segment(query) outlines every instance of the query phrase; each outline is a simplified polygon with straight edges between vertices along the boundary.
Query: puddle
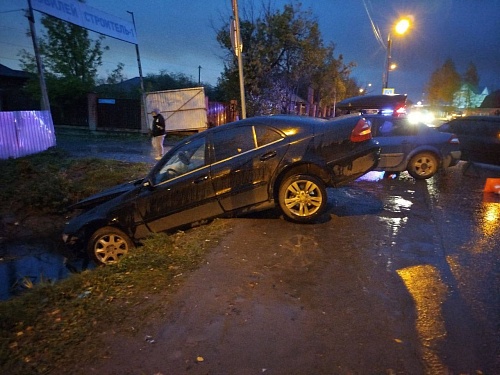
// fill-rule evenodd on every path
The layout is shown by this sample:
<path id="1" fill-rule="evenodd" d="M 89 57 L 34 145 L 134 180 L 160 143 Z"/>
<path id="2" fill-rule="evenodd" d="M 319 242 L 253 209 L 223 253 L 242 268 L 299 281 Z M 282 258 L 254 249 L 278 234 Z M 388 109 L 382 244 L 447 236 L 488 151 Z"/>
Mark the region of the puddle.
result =
<path id="1" fill-rule="evenodd" d="M 93 264 L 89 265 L 82 259 L 69 260 L 45 243 L 33 244 L 17 244 L 9 247 L 9 254 L 0 257 L 0 300 L 5 300 L 18 295 L 37 284 L 44 282 L 52 283 L 67 278 L 72 274 L 93 267 Z"/>

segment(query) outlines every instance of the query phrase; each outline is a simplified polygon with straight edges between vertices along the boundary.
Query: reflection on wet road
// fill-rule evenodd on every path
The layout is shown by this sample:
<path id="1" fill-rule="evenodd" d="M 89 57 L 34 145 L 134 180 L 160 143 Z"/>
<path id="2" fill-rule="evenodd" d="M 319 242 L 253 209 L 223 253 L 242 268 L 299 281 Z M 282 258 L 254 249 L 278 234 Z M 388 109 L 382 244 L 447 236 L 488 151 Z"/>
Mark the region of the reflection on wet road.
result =
<path id="1" fill-rule="evenodd" d="M 379 262 L 389 272 L 394 272 L 400 277 L 413 301 L 413 309 L 416 315 L 414 327 L 418 335 L 419 349 L 426 373 L 493 373 L 500 368 L 500 358 L 498 351 L 500 344 L 500 261 L 500 195 L 483 192 L 485 177 L 498 176 L 499 170 L 485 170 L 482 175 L 465 176 L 458 167 L 447 173 L 438 175 L 427 181 L 384 181 L 383 186 L 391 193 L 385 195 L 372 185 L 364 185 L 365 189 L 381 199 L 384 210 L 378 214 L 379 233 L 372 232 L 379 256 Z M 355 214 L 355 210 L 341 207 L 342 215 Z"/>
<path id="2" fill-rule="evenodd" d="M 429 373 L 436 374 L 442 374 L 446 373 L 446 366 L 442 363 L 437 349 L 440 341 L 445 339 L 447 334 L 445 324 L 443 313 L 441 307 L 446 298 L 447 287 L 442 281 L 439 271 L 434 267 L 430 265 L 417 265 L 397 270 L 398 275 L 402 278 L 415 303 L 415 307 L 417 312 L 416 327 L 419 337 L 422 349 L 422 360 L 424 361 Z"/>

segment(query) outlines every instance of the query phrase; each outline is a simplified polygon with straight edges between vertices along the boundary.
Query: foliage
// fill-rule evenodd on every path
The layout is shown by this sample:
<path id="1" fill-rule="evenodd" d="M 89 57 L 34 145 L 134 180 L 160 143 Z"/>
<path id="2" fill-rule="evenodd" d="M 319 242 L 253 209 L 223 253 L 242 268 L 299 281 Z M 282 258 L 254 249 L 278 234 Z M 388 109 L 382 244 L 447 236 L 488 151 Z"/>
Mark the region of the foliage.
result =
<path id="1" fill-rule="evenodd" d="M 336 60 L 333 55 L 334 45 L 325 47 L 321 37 L 318 24 L 309 11 L 303 11 L 299 2 L 286 4 L 281 11 L 272 9 L 270 5 L 264 6 L 259 17 L 253 18 L 253 10 L 246 16 L 240 16 L 240 31 L 243 47 L 244 74 L 247 103 L 247 112 L 250 116 L 258 114 L 281 113 L 290 111 L 289 104 L 295 101 L 295 95 L 307 95 L 310 88 L 316 91 L 316 100 L 326 105 L 343 98 L 350 70 L 355 64 L 344 64 L 341 56 Z M 237 59 L 232 52 L 229 26 L 227 22 L 217 33 L 217 39 L 220 45 L 228 51 L 223 72 L 219 80 L 219 86 L 226 95 L 225 101 L 239 97 L 239 76 Z"/>
<path id="2" fill-rule="evenodd" d="M 451 105 L 456 91 L 458 91 L 461 85 L 461 76 L 456 70 L 454 62 L 449 58 L 441 67 L 432 73 L 431 78 L 427 86 L 426 90 L 428 94 L 428 99 L 432 105 Z"/>
<path id="3" fill-rule="evenodd" d="M 122 82 L 127 79 L 126 78 L 126 77 L 123 73 L 124 65 L 123 63 L 119 63 L 117 67 L 112 72 L 105 80 L 105 84 L 116 84 Z"/>
<path id="4" fill-rule="evenodd" d="M 463 82 L 471 86 L 475 89 L 479 86 L 479 77 L 477 69 L 475 65 L 471 62 L 470 62 L 465 73 L 464 74 L 463 78 Z"/>
<path id="5" fill-rule="evenodd" d="M 146 92 L 170 90 L 197 87 L 201 84 L 205 89 L 205 94 L 213 100 L 220 100 L 221 96 L 219 90 L 209 85 L 196 82 L 190 77 L 181 73 L 174 74 L 170 73 L 165 70 L 161 70 L 159 74 L 149 74 L 143 79 L 144 87 Z M 121 80 L 120 71 L 115 70 L 102 85 L 97 87 L 95 91 L 99 94 L 110 97 L 119 98 L 140 99 L 141 95 L 140 82 L 138 78 L 133 80 L 125 81 Z"/>
<path id="6" fill-rule="evenodd" d="M 44 14 L 41 21 L 44 27 L 45 32 L 39 40 L 39 52 L 43 62 L 48 94 L 51 102 L 64 106 L 71 98 L 84 96 L 95 87 L 97 76 L 97 70 L 102 64 L 103 49 L 108 49 L 102 46 L 103 36 L 94 41 L 90 39 L 87 30 L 78 26 Z M 23 49 L 20 53 L 21 59 L 21 64 L 25 71 L 36 73 L 36 67 L 35 56 Z M 39 95 L 39 83 L 37 78 L 30 81 L 29 86 L 31 92 Z"/>

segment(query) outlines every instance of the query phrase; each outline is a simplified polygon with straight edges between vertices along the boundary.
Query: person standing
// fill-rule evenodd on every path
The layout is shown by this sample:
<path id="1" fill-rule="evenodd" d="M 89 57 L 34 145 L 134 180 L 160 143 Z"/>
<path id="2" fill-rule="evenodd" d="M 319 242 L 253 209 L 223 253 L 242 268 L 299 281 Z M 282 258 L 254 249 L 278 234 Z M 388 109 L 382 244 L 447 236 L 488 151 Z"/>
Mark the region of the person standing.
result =
<path id="1" fill-rule="evenodd" d="M 155 154 L 155 160 L 159 160 L 163 157 L 164 149 L 163 144 L 165 136 L 165 121 L 159 110 L 160 109 L 155 108 L 151 113 L 153 117 L 152 128 L 151 127 L 152 142 L 153 150 Z"/>

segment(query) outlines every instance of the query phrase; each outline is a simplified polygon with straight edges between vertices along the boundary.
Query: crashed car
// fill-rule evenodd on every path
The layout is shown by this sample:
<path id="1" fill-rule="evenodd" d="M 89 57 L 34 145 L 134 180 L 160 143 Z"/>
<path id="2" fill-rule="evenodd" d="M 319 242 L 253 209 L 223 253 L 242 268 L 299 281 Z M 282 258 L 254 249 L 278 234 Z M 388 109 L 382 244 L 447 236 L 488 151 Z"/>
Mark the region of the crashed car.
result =
<path id="1" fill-rule="evenodd" d="M 406 171 L 414 178 L 419 180 L 428 179 L 441 170 L 454 166 L 460 161 L 461 151 L 459 138 L 455 134 L 449 133 L 441 133 L 432 126 L 421 121 L 413 121 L 412 117 L 406 115 L 406 95 L 397 94 L 393 95 L 368 95 L 349 98 L 339 102 L 337 108 L 344 114 L 361 113 L 370 122 L 374 139 L 379 142 L 381 149 L 380 161 L 377 167 L 376 171 L 384 171 L 386 176 L 398 176 L 400 172 Z"/>
<path id="2" fill-rule="evenodd" d="M 327 201 L 326 187 L 336 187 L 350 182 L 377 167 L 380 150 L 378 143 L 373 140 L 369 123 L 361 116 L 332 120 L 295 116 L 268 116 L 250 118 L 213 128 L 186 138 L 175 146 L 156 164 L 145 178 L 123 184 L 97 194 L 81 201 L 70 208 L 84 210 L 64 227 L 63 239 L 69 250 L 86 253 L 98 264 L 108 264 L 117 262 L 145 237 L 153 233 L 171 230 L 218 217 L 229 216 L 277 207 L 287 219 L 302 223 L 312 222 L 325 212 Z"/>
<path id="3" fill-rule="evenodd" d="M 381 149 L 380 163 L 375 170 L 383 171 L 388 174 L 406 171 L 414 178 L 418 180 L 429 179 L 441 170 L 457 165 L 461 157 L 460 140 L 454 133 L 441 132 L 421 122 L 413 123 L 407 118 L 377 115 L 365 115 L 365 119 L 371 123 L 373 137 L 379 142 Z"/>

